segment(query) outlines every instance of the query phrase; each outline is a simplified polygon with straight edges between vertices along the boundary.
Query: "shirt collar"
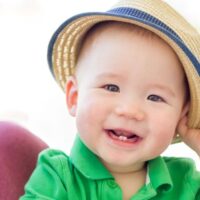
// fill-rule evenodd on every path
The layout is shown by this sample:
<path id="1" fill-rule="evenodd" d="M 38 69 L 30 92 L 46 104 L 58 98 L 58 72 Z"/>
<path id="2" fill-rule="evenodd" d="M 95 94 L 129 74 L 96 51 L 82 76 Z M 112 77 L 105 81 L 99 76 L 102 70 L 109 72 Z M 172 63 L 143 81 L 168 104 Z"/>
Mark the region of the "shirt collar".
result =
<path id="1" fill-rule="evenodd" d="M 163 157 L 160 157 L 160 156 L 152 160 L 148 161 L 148 175 L 152 186 L 156 191 L 160 191 L 165 192 L 169 191 L 172 189 L 173 185 L 170 173 L 167 166 L 166 162 Z"/>
<path id="2" fill-rule="evenodd" d="M 70 157 L 71 161 L 76 168 L 86 177 L 90 179 L 96 180 L 101 179 L 114 179 L 114 178 L 111 174 L 105 167 L 94 153 L 88 149 L 85 145 L 81 140 L 77 134 L 77 136 L 71 151 Z M 165 191 L 165 192 L 169 191 L 172 187 L 173 186 L 170 174 L 166 164 L 163 158 L 162 157 L 158 157 L 154 159 L 149 161 L 148 162 L 148 175 L 147 175 L 151 184 L 153 190 L 160 191 Z M 148 185 L 148 182 L 145 184 Z"/>
<path id="3" fill-rule="evenodd" d="M 78 136 L 76 138 L 70 154 L 70 157 L 71 161 L 78 170 L 86 177 L 90 179 L 98 180 L 99 179 L 113 179 L 113 177 L 109 171 L 108 171 L 95 154 L 88 149 Z"/>

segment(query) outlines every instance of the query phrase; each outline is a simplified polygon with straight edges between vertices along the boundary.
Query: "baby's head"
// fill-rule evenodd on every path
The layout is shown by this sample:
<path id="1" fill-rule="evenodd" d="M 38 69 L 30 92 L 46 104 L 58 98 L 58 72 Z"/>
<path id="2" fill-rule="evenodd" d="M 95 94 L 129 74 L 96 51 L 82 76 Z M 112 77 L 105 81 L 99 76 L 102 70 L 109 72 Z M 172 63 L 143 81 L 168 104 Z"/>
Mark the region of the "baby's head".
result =
<path id="1" fill-rule="evenodd" d="M 186 115 L 189 108 L 189 127 L 200 128 L 199 114 L 200 110 L 200 84 L 199 75 L 200 69 L 199 58 L 200 52 L 199 48 L 200 42 L 199 34 L 178 14 L 164 2 L 159 0 L 144 0 L 138 1 L 130 0 L 121 2 L 115 7 L 106 13 L 88 13 L 74 17 L 62 24 L 54 35 L 50 43 L 48 58 L 53 75 L 61 86 L 66 92 L 69 110 L 72 116 L 76 116 L 78 130 L 81 137 L 88 147 L 96 153 L 105 163 L 116 164 L 128 166 L 133 162 L 148 160 L 160 154 L 173 140 L 179 120 Z M 188 95 L 190 92 L 190 108 Z M 139 148 L 140 152 L 135 150 Z"/>

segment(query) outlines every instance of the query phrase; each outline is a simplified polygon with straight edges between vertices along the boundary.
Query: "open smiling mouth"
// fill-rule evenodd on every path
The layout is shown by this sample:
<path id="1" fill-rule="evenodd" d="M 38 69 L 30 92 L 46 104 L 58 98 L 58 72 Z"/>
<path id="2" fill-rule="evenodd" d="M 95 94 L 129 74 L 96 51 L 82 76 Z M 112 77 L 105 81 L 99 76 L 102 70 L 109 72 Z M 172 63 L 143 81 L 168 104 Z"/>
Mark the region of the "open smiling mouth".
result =
<path id="1" fill-rule="evenodd" d="M 108 130 L 106 131 L 109 137 L 115 140 L 120 141 L 126 143 L 135 143 L 141 140 L 142 138 L 139 136 L 133 133 L 128 132 L 124 131 L 116 130 Z"/>

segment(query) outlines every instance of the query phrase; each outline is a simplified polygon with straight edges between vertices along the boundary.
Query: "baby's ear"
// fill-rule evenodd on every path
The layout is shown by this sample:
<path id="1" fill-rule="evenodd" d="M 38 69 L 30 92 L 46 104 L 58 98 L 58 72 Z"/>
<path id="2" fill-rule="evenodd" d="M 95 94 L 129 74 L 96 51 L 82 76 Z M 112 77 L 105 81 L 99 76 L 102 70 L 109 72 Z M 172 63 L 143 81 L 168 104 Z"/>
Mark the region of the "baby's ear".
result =
<path id="1" fill-rule="evenodd" d="M 186 102 L 182 109 L 182 111 L 179 121 L 177 125 L 175 137 L 174 135 L 174 141 L 176 141 L 177 137 L 176 139 L 177 135 L 176 134 L 179 133 L 179 135 L 182 135 L 185 131 L 187 128 L 188 115 L 190 104 L 189 100 L 188 102 Z M 179 136 L 178 137 L 179 139 Z"/>
<path id="2" fill-rule="evenodd" d="M 68 109 L 69 112 L 71 116 L 76 116 L 77 101 L 78 95 L 78 88 L 77 81 L 75 76 L 72 76 L 68 78 L 66 85 L 66 101 Z"/>
<path id="3" fill-rule="evenodd" d="M 190 104 L 189 100 L 188 103 L 187 101 L 183 107 L 181 115 L 181 119 L 188 115 Z"/>

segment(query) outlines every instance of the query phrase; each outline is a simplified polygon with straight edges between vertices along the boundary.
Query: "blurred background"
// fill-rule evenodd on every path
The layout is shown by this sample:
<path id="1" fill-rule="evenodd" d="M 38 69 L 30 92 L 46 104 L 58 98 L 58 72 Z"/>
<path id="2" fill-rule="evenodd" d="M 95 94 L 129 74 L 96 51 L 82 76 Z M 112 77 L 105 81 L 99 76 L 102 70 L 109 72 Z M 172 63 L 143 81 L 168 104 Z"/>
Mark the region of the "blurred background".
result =
<path id="1" fill-rule="evenodd" d="M 70 117 L 67 111 L 64 94 L 52 77 L 48 68 L 46 56 L 48 43 L 53 33 L 61 23 L 71 16 L 80 12 L 95 11 L 104 11 L 109 9 L 117 0 L 40 0 L 0 0 L 0 120 L 8 120 L 16 122 L 27 128 L 48 143 L 50 147 L 60 149 L 69 154 L 76 132 L 74 119 Z M 200 3 L 198 0 L 166 0 L 192 23 L 196 28 L 200 30 L 200 11 L 199 13 Z M 169 147 L 164 154 L 170 156 L 181 156 L 192 157 L 197 163 L 198 168 L 200 169 L 200 164 L 198 156 L 191 150 L 183 144 L 176 144 Z"/>

